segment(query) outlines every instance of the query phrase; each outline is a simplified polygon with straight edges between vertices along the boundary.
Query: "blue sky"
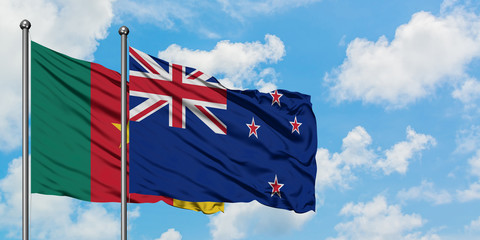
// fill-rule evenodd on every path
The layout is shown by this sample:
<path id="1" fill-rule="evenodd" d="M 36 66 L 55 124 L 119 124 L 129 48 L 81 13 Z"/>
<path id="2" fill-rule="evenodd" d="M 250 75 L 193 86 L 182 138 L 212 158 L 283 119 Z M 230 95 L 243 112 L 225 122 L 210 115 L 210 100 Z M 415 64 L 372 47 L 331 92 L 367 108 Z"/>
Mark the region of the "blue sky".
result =
<path id="1" fill-rule="evenodd" d="M 125 25 L 130 28 L 129 45 L 140 50 L 167 60 L 194 67 L 217 77 L 227 86 L 270 91 L 277 88 L 311 94 L 318 127 L 317 178 L 316 185 L 317 213 L 297 214 L 252 203 L 227 204 L 224 213 L 207 216 L 200 213 L 174 208 L 162 203 L 153 204 L 129 205 L 129 239 L 177 240 L 182 239 L 426 239 L 480 239 L 480 6 L 477 1 L 431 0 L 354 1 L 350 0 L 271 0 L 163 1 L 97 0 L 80 1 L 36 0 L 5 0 L 0 3 L 1 57 L 0 123 L 0 239 L 18 239 L 21 235 L 21 163 L 19 159 L 21 155 L 21 48 L 19 22 L 26 17 L 32 22 L 31 38 L 41 44 L 74 57 L 96 62 L 115 70 L 120 71 L 120 46 L 119 27 Z M 64 197 L 32 195 L 31 239 L 118 239 L 120 230 L 120 204 L 91 204 Z"/>

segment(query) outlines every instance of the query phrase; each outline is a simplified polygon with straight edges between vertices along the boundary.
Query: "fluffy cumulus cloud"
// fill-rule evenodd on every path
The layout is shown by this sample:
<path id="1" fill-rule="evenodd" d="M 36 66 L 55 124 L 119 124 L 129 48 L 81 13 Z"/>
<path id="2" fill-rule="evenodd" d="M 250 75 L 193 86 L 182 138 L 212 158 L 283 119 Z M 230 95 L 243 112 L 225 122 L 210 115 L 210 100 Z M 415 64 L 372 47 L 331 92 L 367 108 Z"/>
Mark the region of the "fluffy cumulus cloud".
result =
<path id="1" fill-rule="evenodd" d="M 251 235 L 269 235 L 267 236 L 284 235 L 296 230 L 298 230 L 316 214 L 312 211 L 301 214 L 294 213 L 293 211 L 280 210 L 265 206 L 255 201 L 248 203 L 242 203 L 230 204 L 225 207 L 225 212 L 211 217 L 209 223 L 211 236 L 215 240 L 223 240 L 246 239 Z"/>
<path id="2" fill-rule="evenodd" d="M 317 165 L 316 188 L 320 190 L 327 186 L 331 186 L 338 185 L 344 188 L 348 187 L 349 182 L 355 179 L 352 170 L 357 167 L 367 166 L 371 166 L 377 156 L 370 147 L 372 141 L 371 137 L 363 127 L 357 126 L 349 132 L 343 140 L 342 148 L 342 152 L 330 154 L 327 149 L 318 149 L 316 157 Z"/>
<path id="3" fill-rule="evenodd" d="M 2 87 L 0 91 L 0 132 L 0 150 L 7 151 L 19 146 L 21 141 L 21 31 L 18 24 L 24 19 L 28 19 L 32 24 L 30 31 L 31 39 L 47 46 L 55 46 L 55 50 L 60 51 L 74 57 L 91 60 L 98 44 L 98 40 L 106 37 L 108 28 L 113 18 L 112 5 L 113 0 L 91 0 L 81 1 L 69 0 L 65 1 L 43 0 L 27 0 L 23 1 L 9 0 L 2 0 L 0 4 L 0 29 L 2 29 L 2 43 L 0 47 L 0 54 L 5 57 L 0 60 L 0 69 L 3 73 L 0 83 Z"/>
<path id="4" fill-rule="evenodd" d="M 385 152 L 385 158 L 380 160 L 376 163 L 376 167 L 382 169 L 384 173 L 388 175 L 394 171 L 404 174 L 406 173 L 409 164 L 408 160 L 412 158 L 414 154 L 419 152 L 431 146 L 436 146 L 436 140 L 431 136 L 423 134 L 418 134 L 409 126 L 407 129 L 407 141 L 403 141 L 396 144 L 390 149 Z"/>
<path id="5" fill-rule="evenodd" d="M 375 239 L 379 240 L 386 239 L 420 239 L 424 240 L 431 239 L 441 239 L 435 234 L 424 234 L 412 231 L 423 226 L 426 222 L 419 214 L 403 214 L 399 205 L 389 205 L 386 201 L 385 197 L 381 196 L 377 196 L 372 201 L 365 203 L 349 203 L 344 206 L 340 212 L 340 215 L 353 218 L 350 221 L 342 222 L 336 225 L 335 229 L 338 233 L 337 237 L 333 238 L 329 238 L 329 240 L 343 240 L 349 239 L 366 240 Z"/>
<path id="6" fill-rule="evenodd" d="M 472 60 L 480 56 L 480 16 L 450 4 L 450 6 L 446 6 L 439 17 L 427 12 L 419 12 L 414 14 L 409 22 L 400 26 L 396 30 L 394 39 L 390 41 L 383 35 L 375 42 L 362 38 L 358 38 L 349 43 L 346 52 L 347 56 L 343 64 L 324 77 L 325 81 L 330 84 L 331 96 L 338 101 L 353 100 L 360 100 L 366 103 L 380 104 L 390 108 L 397 108 L 405 106 L 429 95 L 434 94 L 436 89 L 446 83 L 454 84 L 459 81 L 465 81 L 466 86 L 479 84 L 470 79 L 465 71 L 466 67 Z M 456 98 L 467 101 L 479 97 L 476 90 L 461 87 L 454 95 Z"/>
<path id="7" fill-rule="evenodd" d="M 31 201 L 31 210 L 30 233 L 32 238 L 39 239 L 94 239 L 118 239 L 120 233 L 119 229 L 120 223 L 118 217 L 112 214 L 99 204 L 81 204 L 77 201 L 67 197 L 52 196 L 33 194 Z M 0 228 L 8 231 L 7 236 L 2 236 L 9 238 L 18 238 L 21 234 L 21 206 L 22 202 L 21 189 L 21 158 L 13 160 L 9 165 L 7 176 L 0 180 Z"/>
<path id="8" fill-rule="evenodd" d="M 317 174 L 316 185 L 318 192 L 326 187 L 338 185 L 343 188 L 347 188 L 349 183 L 356 178 L 353 172 L 355 169 L 362 168 L 374 171 L 382 170 L 387 176 L 393 172 L 397 172 L 401 174 L 405 174 L 411 160 L 422 151 L 436 144 L 433 136 L 416 133 L 410 126 L 406 128 L 407 134 L 407 140 L 397 143 L 383 153 L 378 153 L 371 147 L 372 141 L 371 137 L 363 127 L 358 126 L 349 132 L 342 142 L 342 152 L 330 154 L 327 149 L 318 149 L 316 157 L 317 163 Z"/>
<path id="9" fill-rule="evenodd" d="M 155 240 L 180 240 L 182 239 L 182 235 L 179 232 L 172 228 L 170 228 L 160 236 L 161 237 Z"/>
<path id="10" fill-rule="evenodd" d="M 433 183 L 426 181 L 422 181 L 421 185 L 419 186 L 412 187 L 407 190 L 403 189 L 396 195 L 401 201 L 414 200 L 421 200 L 431 202 L 435 205 L 439 205 L 449 203 L 452 201 L 452 196 L 445 190 L 435 190 Z"/>
<path id="11" fill-rule="evenodd" d="M 265 35 L 265 43 L 258 42 L 237 43 L 233 43 L 227 40 L 218 42 L 216 46 L 211 51 L 193 50 L 173 44 L 163 51 L 159 52 L 158 57 L 169 61 L 182 63 L 188 66 L 192 66 L 206 73 L 217 77 L 222 83 L 228 87 L 235 87 L 240 88 L 254 84 L 265 91 L 269 91 L 275 89 L 276 74 L 273 68 L 262 68 L 261 64 L 275 63 L 281 60 L 285 53 L 285 47 L 282 41 L 276 35 Z"/>
<path id="12" fill-rule="evenodd" d="M 315 2 L 319 2 L 321 0 L 265 0 L 257 1 L 249 0 L 245 1 L 227 0 L 216 0 L 221 4 L 224 11 L 233 17 L 237 19 L 242 20 L 246 17 L 252 16 L 260 14 L 272 14 L 276 12 L 281 11 L 287 10 L 292 8 L 304 6 Z"/>

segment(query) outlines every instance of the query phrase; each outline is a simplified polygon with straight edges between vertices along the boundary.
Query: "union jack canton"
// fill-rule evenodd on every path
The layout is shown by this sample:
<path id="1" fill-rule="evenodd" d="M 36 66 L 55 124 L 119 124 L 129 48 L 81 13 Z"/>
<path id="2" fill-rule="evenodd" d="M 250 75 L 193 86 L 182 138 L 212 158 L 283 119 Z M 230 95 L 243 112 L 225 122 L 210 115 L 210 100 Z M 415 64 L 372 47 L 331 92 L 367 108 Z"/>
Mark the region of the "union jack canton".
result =
<path id="1" fill-rule="evenodd" d="M 195 69 L 171 63 L 158 59 L 154 60 L 151 56 L 133 48 L 130 48 L 130 59 L 143 68 L 143 71 L 130 70 L 130 80 L 136 84 L 130 84 L 130 96 L 145 98 L 143 102 L 130 110 L 130 121 L 134 121 L 139 122 L 166 106 L 169 107 L 169 127 L 186 128 L 186 107 L 193 113 L 213 131 L 218 134 L 227 134 L 227 126 L 213 114 L 208 108 L 227 109 L 227 91 L 215 78 Z"/>

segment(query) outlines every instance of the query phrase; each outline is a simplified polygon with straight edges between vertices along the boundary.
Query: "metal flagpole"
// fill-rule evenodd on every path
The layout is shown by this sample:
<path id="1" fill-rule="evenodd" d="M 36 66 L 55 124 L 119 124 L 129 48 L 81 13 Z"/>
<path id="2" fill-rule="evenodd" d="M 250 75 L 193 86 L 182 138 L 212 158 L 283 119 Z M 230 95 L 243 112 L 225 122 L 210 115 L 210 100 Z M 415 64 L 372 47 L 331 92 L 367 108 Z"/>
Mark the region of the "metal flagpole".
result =
<path id="1" fill-rule="evenodd" d="M 22 98 L 22 162 L 22 240 L 29 240 L 29 193 L 30 195 L 29 184 L 29 136 L 28 118 L 29 110 L 29 31 L 31 24 L 27 19 L 20 22 L 20 27 L 22 30 Z"/>
<path id="2" fill-rule="evenodd" d="M 127 240 L 127 133 L 128 129 L 127 122 L 127 89 L 126 85 L 127 79 L 127 37 L 129 30 L 125 25 L 119 28 L 119 33 L 121 36 L 121 99 L 121 240 Z"/>

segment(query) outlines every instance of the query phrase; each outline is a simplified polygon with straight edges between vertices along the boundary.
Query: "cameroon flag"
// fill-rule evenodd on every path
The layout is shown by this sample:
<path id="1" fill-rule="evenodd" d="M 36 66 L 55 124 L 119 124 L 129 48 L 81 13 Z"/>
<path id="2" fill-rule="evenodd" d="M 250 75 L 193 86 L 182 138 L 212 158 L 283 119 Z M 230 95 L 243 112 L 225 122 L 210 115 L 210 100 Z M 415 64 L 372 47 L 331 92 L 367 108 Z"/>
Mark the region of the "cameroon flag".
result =
<path id="1" fill-rule="evenodd" d="M 94 202 L 120 202 L 121 190 L 121 133 L 120 129 L 121 113 L 121 101 L 120 74 L 95 63 L 79 60 L 54 51 L 32 41 L 31 46 L 31 189 L 32 193 L 67 196 L 82 200 Z M 162 201 L 172 206 L 199 211 L 209 214 L 222 211 L 224 207 L 223 203 L 207 202 L 198 203 L 182 201 L 167 197 L 136 194 L 132 193 L 127 195 L 129 203 L 151 203 Z"/>

